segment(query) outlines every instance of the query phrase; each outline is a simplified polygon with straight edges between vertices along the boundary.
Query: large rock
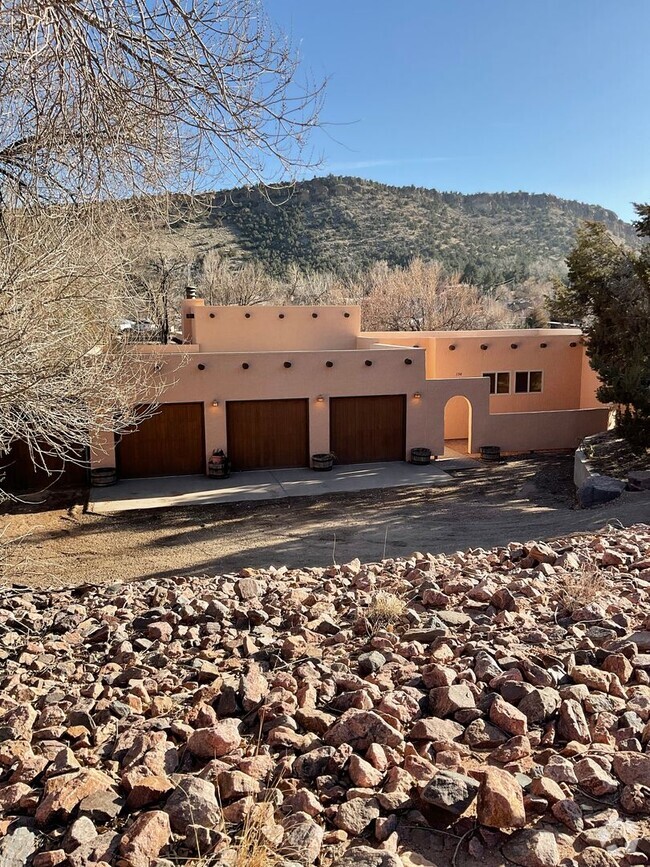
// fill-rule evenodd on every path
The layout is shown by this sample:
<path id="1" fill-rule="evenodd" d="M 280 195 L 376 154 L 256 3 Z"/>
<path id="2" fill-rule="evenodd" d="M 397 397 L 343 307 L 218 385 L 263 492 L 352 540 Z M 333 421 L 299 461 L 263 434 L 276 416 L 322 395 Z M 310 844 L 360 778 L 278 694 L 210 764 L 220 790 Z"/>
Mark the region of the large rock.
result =
<path id="1" fill-rule="evenodd" d="M 171 836 L 170 822 L 168 814 L 162 811 L 152 811 L 141 814 L 126 830 L 119 843 L 119 852 L 131 867 L 149 867 L 168 844 Z"/>
<path id="2" fill-rule="evenodd" d="M 307 866 L 316 863 L 322 847 L 324 832 L 323 828 L 306 813 L 299 812 L 287 817 L 284 822 L 284 834 L 280 852 L 288 858 Z"/>
<path id="3" fill-rule="evenodd" d="M 618 791 L 618 787 L 617 781 L 609 774 L 604 769 L 598 762 L 593 759 L 586 757 L 575 764 L 574 769 L 579 784 L 583 788 L 590 794 L 595 797 L 601 797 Z"/>
<path id="4" fill-rule="evenodd" d="M 436 687 L 430 690 L 429 695 L 429 702 L 432 710 L 438 717 L 445 717 L 454 714 L 457 710 L 474 708 L 476 704 L 474 694 L 467 684 L 462 683 L 449 686 Z"/>
<path id="5" fill-rule="evenodd" d="M 477 817 L 479 822 L 490 827 L 502 829 L 523 827 L 526 822 L 526 817 L 523 799 L 523 792 L 519 784 L 511 774 L 504 770 L 489 767 L 484 769 L 484 775 L 479 787 L 477 802 Z"/>
<path id="6" fill-rule="evenodd" d="M 30 858 L 37 849 L 38 842 L 38 838 L 36 833 L 28 827 L 22 826 L 9 831 L 4 837 L 0 838 L 0 867 L 25 867 L 29 862 Z"/>
<path id="7" fill-rule="evenodd" d="M 189 775 L 182 775 L 178 780 L 174 791 L 166 801 L 165 810 L 169 815 L 171 827 L 176 833 L 184 834 L 187 826 L 191 824 L 200 825 L 207 828 L 215 827 L 221 821 L 221 812 L 216 796 L 214 785 L 208 781 Z"/>
<path id="8" fill-rule="evenodd" d="M 434 743 L 439 742 L 453 741 L 460 737 L 465 731 L 464 727 L 458 723 L 451 720 L 445 720 L 434 717 L 417 720 L 411 729 L 409 735 L 409 740 L 422 741 L 430 741 Z"/>
<path id="9" fill-rule="evenodd" d="M 359 751 L 365 750 L 373 743 L 384 744 L 395 747 L 403 742 L 403 735 L 376 713 L 372 711 L 362 711 L 351 709 L 343 714 L 329 729 L 323 736 L 324 743 L 328 745 L 339 746 L 346 744 Z"/>
<path id="10" fill-rule="evenodd" d="M 522 867 L 557 867 L 560 863 L 560 857 L 555 837 L 552 832 L 526 829 L 515 834 L 503 845 L 502 852 L 508 860 Z"/>
<path id="11" fill-rule="evenodd" d="M 636 470 L 628 472 L 628 489 L 634 491 L 639 491 L 650 490 L 650 470 Z"/>
<path id="12" fill-rule="evenodd" d="M 625 489 L 625 482 L 608 476 L 600 475 L 594 475 L 583 482 L 578 489 L 577 494 L 579 504 L 581 508 L 588 508 L 609 502 L 619 497 Z"/>
<path id="13" fill-rule="evenodd" d="M 650 630 L 643 630 L 641 631 L 636 631 L 629 636 L 629 641 L 636 644 L 640 653 L 650 653 Z"/>
<path id="14" fill-rule="evenodd" d="M 619 867 L 619 862 L 616 857 L 603 849 L 593 846 L 589 846 L 581 851 L 576 857 L 576 861 L 579 867 Z"/>
<path id="15" fill-rule="evenodd" d="M 334 821 L 335 826 L 345 831 L 351 836 L 358 836 L 363 833 L 370 824 L 381 815 L 377 801 L 373 798 L 353 798 L 339 805 Z"/>
<path id="16" fill-rule="evenodd" d="M 591 743 L 591 736 L 584 712 L 580 703 L 574 699 L 565 699 L 561 703 L 557 728 L 560 738 L 566 741 L 577 741 L 578 743 L 587 744 Z"/>
<path id="17" fill-rule="evenodd" d="M 332 863 L 331 867 L 403 867 L 402 860 L 396 855 L 388 851 L 384 851 L 373 849 L 367 846 L 355 846 L 346 850 L 346 852 Z"/>
<path id="18" fill-rule="evenodd" d="M 526 715 L 516 707 L 497 695 L 490 707 L 489 716 L 491 721 L 502 730 L 512 735 L 526 735 L 528 730 L 528 721 Z"/>
<path id="19" fill-rule="evenodd" d="M 625 812 L 633 815 L 637 814 L 650 815 L 650 786 L 638 785 L 624 786 L 620 798 L 620 803 Z"/>
<path id="20" fill-rule="evenodd" d="M 422 800 L 454 815 L 460 815 L 465 812 L 477 796 L 480 784 L 474 779 L 461 774 L 441 769 L 427 784 L 421 794 Z"/>
<path id="21" fill-rule="evenodd" d="M 635 785 L 639 785 L 650 786 L 650 754 L 642 754 L 630 752 L 620 752 L 614 755 L 613 764 L 613 770 L 617 777 L 625 784 L 630 786 Z"/>
<path id="22" fill-rule="evenodd" d="M 95 769 L 89 768 L 75 773 L 52 777 L 46 781 L 44 788 L 44 796 L 39 804 L 35 814 L 36 821 L 42 825 L 48 824 L 55 819 L 63 820 L 68 817 L 83 799 L 98 792 L 113 792 L 113 781 L 105 774 Z"/>
<path id="23" fill-rule="evenodd" d="M 204 758 L 216 758 L 226 755 L 238 748 L 241 742 L 241 737 L 238 730 L 238 719 L 226 719 L 214 726 L 197 729 L 190 737 L 187 743 L 188 750 L 194 755 Z"/>
<path id="24" fill-rule="evenodd" d="M 533 725 L 544 722 L 553 717 L 559 708 L 561 703 L 561 697 L 557 690 L 551 687 L 535 688 L 518 703 L 518 710 L 526 716 L 528 723 Z"/>

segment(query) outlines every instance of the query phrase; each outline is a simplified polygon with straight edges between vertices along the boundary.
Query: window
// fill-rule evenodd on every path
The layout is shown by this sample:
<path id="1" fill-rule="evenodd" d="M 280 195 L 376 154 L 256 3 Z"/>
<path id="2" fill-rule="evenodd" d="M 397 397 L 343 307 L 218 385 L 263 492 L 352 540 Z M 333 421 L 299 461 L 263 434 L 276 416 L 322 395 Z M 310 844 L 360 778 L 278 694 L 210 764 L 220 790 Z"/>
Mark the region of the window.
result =
<path id="1" fill-rule="evenodd" d="M 542 371 L 518 371 L 515 375 L 515 393 L 538 393 L 542 391 Z"/>
<path id="2" fill-rule="evenodd" d="M 510 394 L 510 376 L 509 372 L 489 372 L 482 375 L 490 380 L 490 394 Z"/>

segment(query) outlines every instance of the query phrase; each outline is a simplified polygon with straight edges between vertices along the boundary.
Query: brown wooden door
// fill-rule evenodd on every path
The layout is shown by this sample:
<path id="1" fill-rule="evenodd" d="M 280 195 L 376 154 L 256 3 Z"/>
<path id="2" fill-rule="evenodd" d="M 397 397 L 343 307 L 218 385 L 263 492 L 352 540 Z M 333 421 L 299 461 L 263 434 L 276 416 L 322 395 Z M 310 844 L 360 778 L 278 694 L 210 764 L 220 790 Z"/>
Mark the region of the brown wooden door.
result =
<path id="1" fill-rule="evenodd" d="M 285 400 L 228 401 L 226 406 L 227 424 L 228 452 L 234 470 L 241 470 L 304 467 L 309 465 L 309 435 L 308 402 L 305 398 Z"/>
<path id="2" fill-rule="evenodd" d="M 204 411 L 202 403 L 162 404 L 153 416 L 146 419 L 131 432 L 124 435 L 117 447 L 117 466 L 120 477 L 130 478 L 198 474 L 205 473 Z"/>
<path id="3" fill-rule="evenodd" d="M 44 456 L 44 460 L 50 471 L 49 475 L 44 469 L 34 466 L 26 442 L 18 441 L 13 444 L 8 455 L 0 457 L 0 487 L 16 494 L 49 490 L 73 489 L 86 487 L 88 483 L 88 470 L 87 466 L 65 462 L 53 456 Z M 85 452 L 82 460 L 88 460 Z"/>
<path id="4" fill-rule="evenodd" d="M 339 397 L 330 399 L 330 449 L 334 454 L 338 463 L 345 464 L 405 460 L 406 395 L 381 395 L 383 396 Z"/>

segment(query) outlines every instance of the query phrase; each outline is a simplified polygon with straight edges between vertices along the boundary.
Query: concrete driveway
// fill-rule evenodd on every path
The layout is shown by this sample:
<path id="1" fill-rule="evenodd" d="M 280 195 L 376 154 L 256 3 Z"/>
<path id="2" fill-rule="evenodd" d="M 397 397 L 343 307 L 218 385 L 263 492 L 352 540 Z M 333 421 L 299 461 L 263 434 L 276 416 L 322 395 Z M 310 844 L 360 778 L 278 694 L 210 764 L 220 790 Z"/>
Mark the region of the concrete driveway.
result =
<path id="1" fill-rule="evenodd" d="M 477 463 L 471 459 L 459 456 L 422 466 L 401 462 L 376 463 L 341 466 L 327 472 L 318 472 L 305 468 L 233 473 L 229 479 L 221 480 L 207 478 L 203 475 L 124 480 L 113 486 L 91 489 L 87 511 L 96 514 L 115 514 L 128 511 L 183 506 L 232 503 L 356 492 L 366 490 L 402 487 L 446 487 L 452 482 L 447 470 L 461 469 Z"/>

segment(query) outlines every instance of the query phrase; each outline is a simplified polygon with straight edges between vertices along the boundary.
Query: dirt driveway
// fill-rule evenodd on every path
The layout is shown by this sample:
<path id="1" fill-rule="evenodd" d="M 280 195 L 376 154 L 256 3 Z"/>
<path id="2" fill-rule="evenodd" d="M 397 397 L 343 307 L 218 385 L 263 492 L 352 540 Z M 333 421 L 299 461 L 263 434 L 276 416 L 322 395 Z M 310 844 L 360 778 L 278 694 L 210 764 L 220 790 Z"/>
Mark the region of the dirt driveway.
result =
<path id="1" fill-rule="evenodd" d="M 22 544 L 23 566 L 13 579 L 48 586 L 121 581 L 152 576 L 230 572 L 245 567 L 325 565 L 358 557 L 363 561 L 406 555 L 416 550 L 434 553 L 539 538 L 549 538 L 598 529 L 610 522 L 626 524 L 650 521 L 650 494 L 627 494 L 609 505 L 589 511 L 574 510 L 572 478 L 573 456 L 534 456 L 456 472 L 449 487 L 388 489 L 322 497 L 132 512 L 116 516 L 94 516 L 76 508 L 0 516 L 0 523 L 9 526 L 9 534 L 31 533 Z"/>

